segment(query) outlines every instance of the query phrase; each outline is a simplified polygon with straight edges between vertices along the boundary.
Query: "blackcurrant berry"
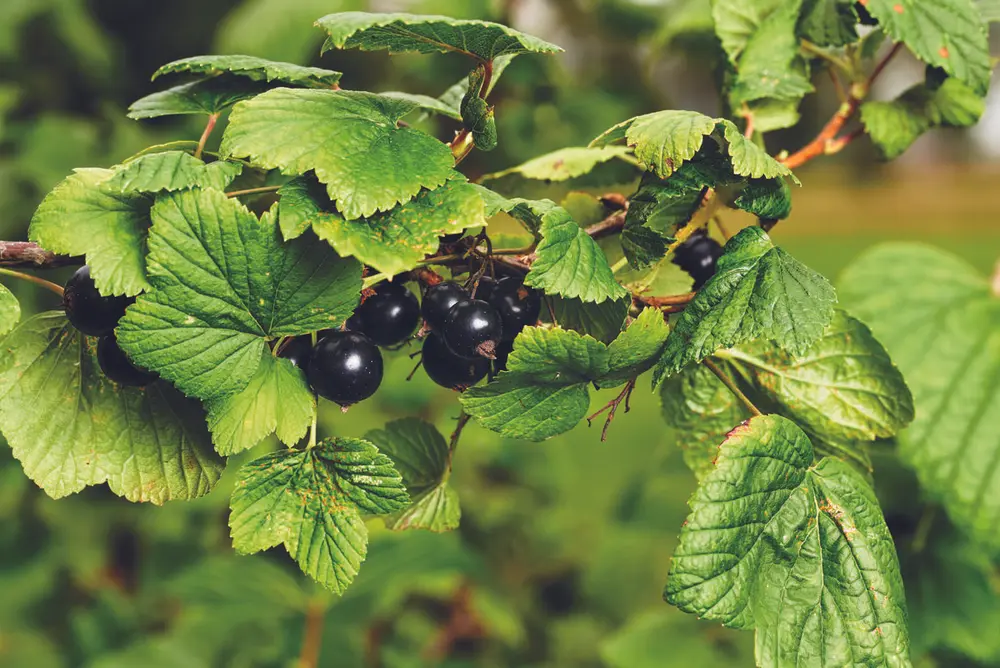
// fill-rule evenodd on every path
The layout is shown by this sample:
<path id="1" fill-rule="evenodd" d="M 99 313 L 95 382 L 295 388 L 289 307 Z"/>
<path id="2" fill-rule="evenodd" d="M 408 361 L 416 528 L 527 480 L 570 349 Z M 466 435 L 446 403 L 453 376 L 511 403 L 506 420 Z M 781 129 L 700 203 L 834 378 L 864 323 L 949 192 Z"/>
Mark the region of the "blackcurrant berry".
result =
<path id="1" fill-rule="evenodd" d="M 490 302 L 494 292 L 494 290 L 498 282 L 493 278 L 489 276 L 481 276 L 475 290 L 475 299 Z"/>
<path id="2" fill-rule="evenodd" d="M 492 361 L 494 375 L 507 370 L 507 366 L 508 358 L 513 349 L 513 341 L 505 340 L 498 345 L 496 351 L 496 358 Z"/>
<path id="3" fill-rule="evenodd" d="M 135 366 L 120 348 L 113 333 L 102 336 L 99 340 L 97 350 L 97 357 L 100 368 L 107 378 L 120 385 L 141 387 L 156 381 L 156 375 Z"/>
<path id="4" fill-rule="evenodd" d="M 445 341 L 454 353 L 464 357 L 471 358 L 478 356 L 491 358 L 495 357 L 495 350 L 502 337 L 502 320 L 496 309 L 486 302 L 479 300 L 468 300 L 455 304 L 448 313 L 443 330 Z"/>
<path id="5" fill-rule="evenodd" d="M 300 369 L 305 370 L 312 352 L 312 345 L 311 336 L 307 335 L 292 338 L 284 342 L 279 349 L 277 353 L 279 357 L 289 360 L 292 364 Z"/>
<path id="6" fill-rule="evenodd" d="M 541 298 L 538 292 L 524 285 L 522 279 L 515 277 L 506 277 L 498 281 L 490 299 L 491 304 L 501 316 L 503 335 L 504 340 L 513 340 L 525 326 L 534 325 L 538 320 L 541 309 Z"/>
<path id="7" fill-rule="evenodd" d="M 712 239 L 706 236 L 699 236 L 688 241 L 679 247 L 676 252 L 673 261 L 690 275 L 694 280 L 694 289 L 700 289 L 715 273 L 717 261 L 723 252 L 722 246 Z"/>
<path id="8" fill-rule="evenodd" d="M 416 328 L 420 317 L 420 305 L 414 294 L 403 285 L 384 281 L 376 287 L 375 294 L 364 300 L 348 323 L 348 328 L 358 330 L 367 336 L 378 346 L 389 346 L 399 344 L 408 338 Z M 354 319 L 358 322 L 351 326 Z"/>
<path id="9" fill-rule="evenodd" d="M 89 267 L 85 265 L 74 273 L 64 286 L 63 305 L 68 319 L 75 328 L 87 335 L 100 336 L 111 332 L 125 313 L 126 308 L 135 299 L 121 296 L 106 297 L 100 294 L 90 275 Z"/>
<path id="10" fill-rule="evenodd" d="M 434 329 L 439 329 L 443 328 L 448 314 L 452 307 L 459 302 L 469 300 L 469 294 L 457 283 L 449 281 L 429 287 L 424 295 L 422 305 L 422 314 L 427 325 Z"/>
<path id="11" fill-rule="evenodd" d="M 428 376 L 434 382 L 440 386 L 461 391 L 476 384 L 486 376 L 490 367 L 490 362 L 485 358 L 465 359 L 452 352 L 439 334 L 433 332 L 425 339 L 422 350 L 422 364 Z"/>
<path id="12" fill-rule="evenodd" d="M 350 331 L 335 331 L 319 340 L 313 350 L 306 368 L 307 378 L 311 387 L 317 394 L 342 406 L 346 407 L 372 396 L 380 385 L 383 375 L 383 360 L 378 347 L 363 334 Z"/>

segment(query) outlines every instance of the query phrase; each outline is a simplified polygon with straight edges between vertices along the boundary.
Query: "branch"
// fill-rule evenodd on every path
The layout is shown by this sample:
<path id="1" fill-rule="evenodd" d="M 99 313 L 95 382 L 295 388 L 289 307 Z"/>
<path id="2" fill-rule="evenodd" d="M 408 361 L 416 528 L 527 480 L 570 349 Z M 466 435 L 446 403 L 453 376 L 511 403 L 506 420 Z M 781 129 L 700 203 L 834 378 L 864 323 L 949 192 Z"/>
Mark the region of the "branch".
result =
<path id="1" fill-rule="evenodd" d="M 72 265 L 80 265 L 84 264 L 83 258 L 54 254 L 31 242 L 0 241 L 0 266 L 7 267 L 32 268 L 37 269 L 49 269 Z"/>
<path id="2" fill-rule="evenodd" d="M 716 375 L 723 384 L 743 403 L 753 416 L 758 417 L 764 415 L 739 388 L 733 380 L 721 370 L 722 369 L 709 359 L 707 358 L 703 360 L 703 364 Z"/>
<path id="3" fill-rule="evenodd" d="M 314 600 L 309 603 L 306 611 L 304 635 L 297 668 L 317 668 L 319 660 L 325 615 L 328 607 L 325 602 Z"/>

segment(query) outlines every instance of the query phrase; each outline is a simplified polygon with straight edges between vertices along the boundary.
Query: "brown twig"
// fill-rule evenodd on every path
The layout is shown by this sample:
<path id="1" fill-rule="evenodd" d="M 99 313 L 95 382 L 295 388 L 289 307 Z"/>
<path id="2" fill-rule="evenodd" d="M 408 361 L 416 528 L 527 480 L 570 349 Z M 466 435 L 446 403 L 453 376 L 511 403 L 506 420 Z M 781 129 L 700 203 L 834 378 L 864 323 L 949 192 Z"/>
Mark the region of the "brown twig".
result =
<path id="1" fill-rule="evenodd" d="M 451 469 L 451 461 L 454 453 L 457 448 L 459 440 L 464 429 L 471 419 L 471 415 L 466 413 L 463 408 L 458 416 L 455 430 L 451 434 L 449 442 L 448 468 Z"/>
<path id="2" fill-rule="evenodd" d="M 684 306 L 690 303 L 698 293 L 693 291 L 691 292 L 678 295 L 645 297 L 641 295 L 633 295 L 633 300 L 643 305 L 656 308 L 675 306 Z"/>
<path id="3" fill-rule="evenodd" d="M 83 258 L 63 255 L 57 255 L 44 249 L 32 242 L 0 241 L 0 266 L 18 268 L 48 269 L 71 265 L 79 265 L 84 263 Z"/>
<path id="4" fill-rule="evenodd" d="M 603 220 L 586 228 L 587 234 L 595 240 L 618 233 L 624 228 L 627 210 L 619 210 L 610 215 Z"/>
<path id="5" fill-rule="evenodd" d="M 328 605 L 321 601 L 311 601 L 306 609 L 304 634 L 297 668 L 317 668 L 319 660 L 321 646 L 322 642 L 324 621 Z"/>
<path id="6" fill-rule="evenodd" d="M 624 402 L 625 406 L 625 413 L 630 412 L 630 398 L 636 384 L 637 379 L 633 378 L 628 380 L 621 392 L 603 407 L 591 415 L 587 417 L 588 426 L 591 426 L 593 420 L 607 410 L 607 417 L 601 435 L 601 442 L 606 441 L 610 426 L 616 415 L 618 407 Z"/>

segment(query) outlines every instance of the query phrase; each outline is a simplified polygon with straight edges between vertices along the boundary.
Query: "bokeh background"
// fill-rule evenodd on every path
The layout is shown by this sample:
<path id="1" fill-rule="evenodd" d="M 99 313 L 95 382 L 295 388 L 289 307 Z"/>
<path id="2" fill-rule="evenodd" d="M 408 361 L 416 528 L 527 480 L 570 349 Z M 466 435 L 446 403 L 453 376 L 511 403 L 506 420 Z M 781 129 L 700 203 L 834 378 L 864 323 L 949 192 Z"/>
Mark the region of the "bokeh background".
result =
<path id="1" fill-rule="evenodd" d="M 630 414 L 618 416 L 605 443 L 586 425 L 541 445 L 509 441 L 471 425 L 462 438 L 453 479 L 462 499 L 462 527 L 455 534 L 389 533 L 374 520 L 369 556 L 356 583 L 338 600 L 313 587 L 279 550 L 252 558 L 234 556 L 225 520 L 231 475 L 206 499 L 159 508 L 130 505 L 100 487 L 55 503 L 27 481 L 6 447 L 0 448 L 0 666 L 185 667 L 302 666 L 361 667 L 483 666 L 656 668 L 752 666 L 752 636 L 697 621 L 664 605 L 660 592 L 694 481 L 660 416 L 658 400 L 641 380 Z M 583 144 L 617 121 L 660 108 L 688 108 L 718 114 L 712 71 L 718 50 L 700 0 L 0 0 L 0 239 L 23 239 L 32 211 L 47 190 L 77 166 L 109 166 L 152 143 L 199 136 L 202 122 L 194 117 L 137 123 L 123 116 L 129 103 L 155 89 L 148 76 L 166 61 L 204 53 L 243 53 L 342 70 L 344 87 L 439 94 L 468 71 L 462 57 L 345 52 L 318 57 L 322 34 L 311 23 L 324 14 L 349 9 L 400 10 L 503 21 L 566 47 L 558 58 L 521 57 L 507 70 L 495 93 L 501 148 L 489 154 L 475 153 L 462 165 L 471 176 L 502 169 L 556 148 Z M 792 218 L 775 229 L 776 242 L 832 279 L 862 249 L 885 239 L 920 239 L 951 249 L 988 272 L 1000 255 L 1000 88 L 977 128 L 931 133 L 891 166 L 881 163 L 865 140 L 801 170 Z M 343 414 L 328 407 L 321 422 L 324 435 L 358 435 L 398 417 L 418 415 L 450 432 L 459 408 L 454 395 L 431 384 L 421 373 L 406 383 L 412 363 L 404 351 L 389 359 L 385 384 L 375 398 Z M 795 149 L 810 139 L 837 106 L 827 80 L 817 78 L 818 94 L 806 99 L 801 126 L 769 136 L 769 150 Z M 921 64 L 900 57 L 880 81 L 874 96 L 888 99 L 923 77 Z M 921 666 L 999 665 L 984 657 L 977 665 L 914 640 Z M 54 307 L 50 296 L 13 285 L 26 311 Z M 309 624 L 322 628 L 320 653 L 302 643 Z M 885 480 L 907 489 L 907 475 L 886 464 Z M 428 127 L 447 139 L 451 126 Z M 595 409 L 610 397 L 595 393 Z"/>

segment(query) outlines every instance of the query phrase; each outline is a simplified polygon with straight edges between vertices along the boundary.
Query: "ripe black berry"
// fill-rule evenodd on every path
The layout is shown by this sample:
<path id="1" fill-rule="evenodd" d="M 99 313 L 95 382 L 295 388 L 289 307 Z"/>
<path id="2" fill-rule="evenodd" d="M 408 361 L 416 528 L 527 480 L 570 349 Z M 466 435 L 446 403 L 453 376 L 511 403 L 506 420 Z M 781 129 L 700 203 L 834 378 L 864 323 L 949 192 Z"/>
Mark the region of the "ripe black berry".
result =
<path id="1" fill-rule="evenodd" d="M 422 352 L 422 364 L 428 376 L 434 382 L 440 386 L 461 391 L 476 384 L 486 376 L 490 367 L 490 362 L 485 358 L 466 359 L 459 356 L 450 350 L 442 337 L 433 331 L 424 341 Z"/>
<path id="2" fill-rule="evenodd" d="M 346 407 L 372 396 L 380 385 L 383 375 L 383 360 L 378 347 L 362 334 L 350 331 L 335 331 L 319 340 L 313 350 L 306 368 L 307 380 L 317 394 L 342 406 Z"/>
<path id="3" fill-rule="evenodd" d="M 449 312 L 443 330 L 445 341 L 454 353 L 469 358 L 479 356 L 495 358 L 495 350 L 502 337 L 502 322 L 499 314 L 489 303 L 479 300 L 467 300 L 456 304 Z"/>
<path id="4" fill-rule="evenodd" d="M 408 338 L 416 328 L 420 315 L 420 305 L 415 295 L 403 285 L 385 281 L 377 286 L 373 295 L 364 300 L 348 323 L 348 328 L 357 330 L 369 337 L 378 346 L 389 346 L 399 344 Z"/>
<path id="5" fill-rule="evenodd" d="M 292 364 L 300 369 L 305 370 L 312 352 L 312 345 L 311 336 L 307 335 L 292 338 L 284 342 L 278 352 L 278 356 L 289 360 Z"/>
<path id="6" fill-rule="evenodd" d="M 717 261 L 723 252 L 722 246 L 712 239 L 706 236 L 699 236 L 684 243 L 676 251 L 673 262 L 689 274 L 694 280 L 694 289 L 700 289 L 715 273 Z"/>
<path id="7" fill-rule="evenodd" d="M 155 381 L 158 376 L 134 366 L 119 346 L 113 333 L 102 336 L 99 340 L 97 350 L 97 357 L 100 368 L 108 379 L 121 385 L 142 387 Z"/>
<path id="8" fill-rule="evenodd" d="M 507 370 L 507 366 L 508 358 L 513 349 L 513 341 L 506 340 L 497 345 L 496 356 L 492 363 L 492 371 L 494 375 Z"/>
<path id="9" fill-rule="evenodd" d="M 494 292 L 494 290 L 498 282 L 493 278 L 489 276 L 482 276 L 476 286 L 474 298 L 483 301 L 490 302 Z"/>
<path id="10" fill-rule="evenodd" d="M 534 325 L 538 320 L 541 309 L 541 298 L 537 291 L 523 285 L 523 280 L 515 277 L 507 277 L 498 281 L 489 301 L 501 316 L 503 335 L 504 340 L 513 340 L 525 326 Z"/>
<path id="11" fill-rule="evenodd" d="M 109 297 L 102 296 L 98 291 L 90 275 L 89 267 L 84 265 L 66 282 L 63 298 L 63 305 L 68 319 L 75 328 L 87 335 L 100 336 L 111 332 L 125 313 L 126 308 L 135 299 L 121 296 Z"/>
<path id="12" fill-rule="evenodd" d="M 443 328 L 448 314 L 452 307 L 459 302 L 469 300 L 469 294 L 457 283 L 449 281 L 429 287 L 424 295 L 422 306 L 422 314 L 425 321 L 432 329 L 439 329 Z"/>

